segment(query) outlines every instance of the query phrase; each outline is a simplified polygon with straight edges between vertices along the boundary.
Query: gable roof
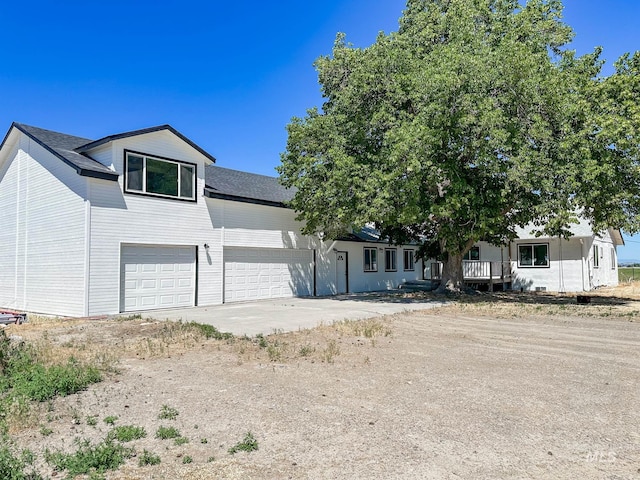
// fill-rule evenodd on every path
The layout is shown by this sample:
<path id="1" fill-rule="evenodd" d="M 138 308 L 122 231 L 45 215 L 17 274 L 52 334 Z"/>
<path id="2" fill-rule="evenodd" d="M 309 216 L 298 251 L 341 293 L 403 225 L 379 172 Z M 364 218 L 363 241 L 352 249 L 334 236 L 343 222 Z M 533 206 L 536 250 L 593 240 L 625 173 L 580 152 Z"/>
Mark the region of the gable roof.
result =
<path id="1" fill-rule="evenodd" d="M 289 189 L 280 184 L 278 178 L 234 170 L 211 165 L 205 168 L 205 193 L 207 197 L 280 207 L 286 207 L 286 203 L 292 199 L 296 189 Z"/>
<path id="2" fill-rule="evenodd" d="M 78 147 L 76 151 L 80 153 L 85 153 L 101 145 L 117 140 L 126 138 L 165 130 L 169 131 L 196 150 L 214 163 L 216 162 L 216 159 L 210 154 L 168 124 L 136 130 L 108 136 L 102 138 L 94 141 L 88 141 Z"/>
<path id="3" fill-rule="evenodd" d="M 87 156 L 77 152 L 76 149 L 90 141 L 89 139 L 69 135 L 14 122 L 8 132 L 0 147 L 1 150 L 12 129 L 15 128 L 22 132 L 45 149 L 76 170 L 79 175 L 110 180 L 118 180 L 118 174 L 99 162 Z"/>

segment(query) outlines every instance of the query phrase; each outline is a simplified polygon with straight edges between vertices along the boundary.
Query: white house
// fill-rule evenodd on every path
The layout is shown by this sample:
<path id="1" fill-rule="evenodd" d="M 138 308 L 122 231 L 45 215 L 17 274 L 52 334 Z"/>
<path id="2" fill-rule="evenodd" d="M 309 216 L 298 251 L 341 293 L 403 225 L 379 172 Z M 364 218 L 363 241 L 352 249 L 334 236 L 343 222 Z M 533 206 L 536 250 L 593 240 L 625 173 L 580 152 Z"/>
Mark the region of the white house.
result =
<path id="1" fill-rule="evenodd" d="M 95 141 L 13 123 L 0 146 L 0 307 L 68 316 L 88 316 L 171 307 L 209 305 L 246 300 L 392 289 L 403 283 L 432 277 L 435 263 L 416 260 L 416 246 L 393 246 L 380 241 L 373 232 L 364 231 L 336 241 L 323 241 L 320 237 L 302 235 L 294 212 L 284 205 L 293 195 L 274 178 L 217 167 L 212 156 L 168 125 L 113 135 Z M 468 281 L 509 284 L 514 288 L 580 291 L 617 283 L 616 247 L 622 243 L 620 232 L 611 230 L 600 239 L 583 224 L 570 241 L 532 238 L 524 231 L 516 242 L 500 249 L 483 243 L 474 246 L 465 265 Z"/>
<path id="2" fill-rule="evenodd" d="M 95 141 L 13 123 L 0 146 L 0 307 L 59 315 L 86 316 L 171 307 L 219 304 L 243 300 L 381 290 L 424 277 L 422 262 L 415 260 L 415 246 L 388 246 L 366 232 L 338 241 L 322 241 L 319 237 L 302 235 L 294 212 L 283 205 L 292 195 L 273 178 L 217 167 L 212 156 L 168 125 L 113 135 Z"/>

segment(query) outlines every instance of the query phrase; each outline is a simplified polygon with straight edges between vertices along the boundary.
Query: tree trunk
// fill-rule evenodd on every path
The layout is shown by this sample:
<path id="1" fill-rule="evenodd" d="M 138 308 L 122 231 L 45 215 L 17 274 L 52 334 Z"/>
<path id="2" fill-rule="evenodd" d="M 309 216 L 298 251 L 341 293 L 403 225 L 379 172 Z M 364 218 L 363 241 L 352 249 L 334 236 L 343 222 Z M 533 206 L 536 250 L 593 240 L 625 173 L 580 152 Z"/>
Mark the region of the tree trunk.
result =
<path id="1" fill-rule="evenodd" d="M 442 276 L 440 285 L 436 291 L 437 293 L 456 292 L 461 292 L 465 290 L 463 272 L 463 253 L 458 254 L 449 254 L 447 260 L 443 262 Z"/>

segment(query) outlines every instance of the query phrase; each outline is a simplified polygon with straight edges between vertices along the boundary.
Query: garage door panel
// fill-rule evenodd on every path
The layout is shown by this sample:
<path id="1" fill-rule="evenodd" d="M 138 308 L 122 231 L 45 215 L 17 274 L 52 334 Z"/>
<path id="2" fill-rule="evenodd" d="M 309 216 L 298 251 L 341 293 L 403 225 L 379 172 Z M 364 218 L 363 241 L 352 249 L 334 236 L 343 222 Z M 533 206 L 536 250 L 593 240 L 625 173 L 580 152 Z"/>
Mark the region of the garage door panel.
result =
<path id="1" fill-rule="evenodd" d="M 224 302 L 238 301 L 311 295 L 313 282 L 312 250 L 278 249 L 236 248 L 225 248 L 224 253 L 224 278 L 225 282 L 224 293 Z"/>
<path id="2" fill-rule="evenodd" d="M 134 245 L 123 245 L 121 255 L 121 283 L 121 302 L 123 311 L 131 311 L 195 305 L 195 247 Z"/>

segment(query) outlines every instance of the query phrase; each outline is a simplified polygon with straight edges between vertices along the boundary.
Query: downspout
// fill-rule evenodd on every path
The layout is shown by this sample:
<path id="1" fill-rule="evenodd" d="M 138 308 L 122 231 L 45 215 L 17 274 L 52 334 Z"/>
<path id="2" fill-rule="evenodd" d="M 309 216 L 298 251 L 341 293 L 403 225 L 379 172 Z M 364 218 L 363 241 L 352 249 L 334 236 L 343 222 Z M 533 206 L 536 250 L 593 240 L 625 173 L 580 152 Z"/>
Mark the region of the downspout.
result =
<path id="1" fill-rule="evenodd" d="M 84 316 L 87 317 L 90 315 L 89 303 L 90 299 L 90 265 L 91 243 L 91 203 L 90 199 L 91 193 L 91 180 L 87 177 L 86 181 L 85 204 L 85 249 L 84 256 L 85 254 L 84 265 L 84 309 Z"/>
<path id="2" fill-rule="evenodd" d="M 582 276 L 582 286 L 583 292 L 586 291 L 585 286 L 585 258 L 584 245 L 584 241 L 581 237 L 580 241 L 581 247 L 582 266 L 581 270 Z"/>

